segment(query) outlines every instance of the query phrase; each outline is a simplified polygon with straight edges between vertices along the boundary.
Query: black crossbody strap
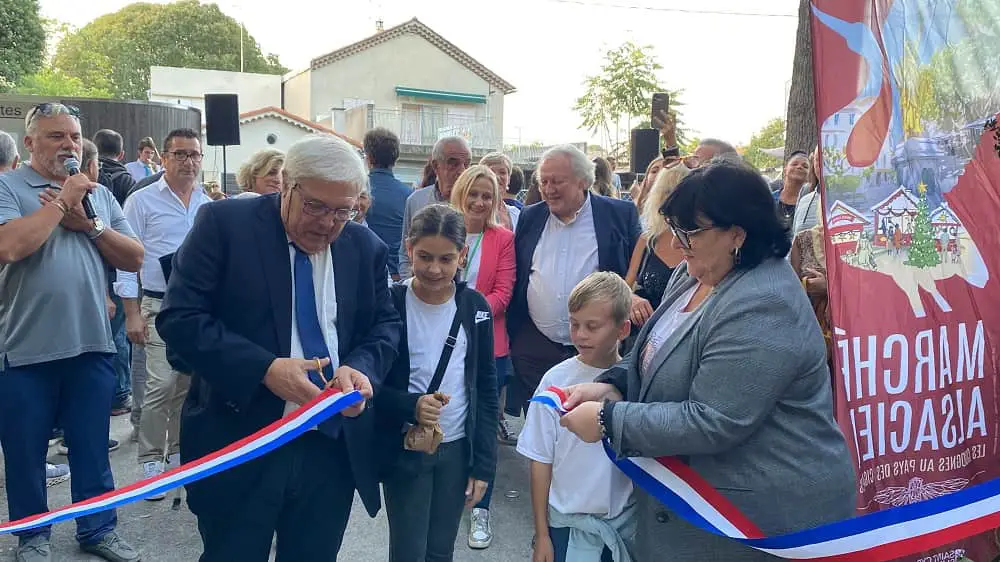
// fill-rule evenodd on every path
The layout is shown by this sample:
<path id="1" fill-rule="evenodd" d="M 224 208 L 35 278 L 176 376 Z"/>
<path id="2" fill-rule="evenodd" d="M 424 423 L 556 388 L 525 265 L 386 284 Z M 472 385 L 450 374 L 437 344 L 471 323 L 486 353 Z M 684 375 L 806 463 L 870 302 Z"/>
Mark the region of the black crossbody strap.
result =
<path id="1" fill-rule="evenodd" d="M 449 363 L 452 353 L 457 344 L 457 338 L 459 330 L 461 326 L 461 308 L 456 297 L 456 305 L 457 309 L 447 338 L 434 374 L 425 394 L 432 394 L 438 391 Z"/>

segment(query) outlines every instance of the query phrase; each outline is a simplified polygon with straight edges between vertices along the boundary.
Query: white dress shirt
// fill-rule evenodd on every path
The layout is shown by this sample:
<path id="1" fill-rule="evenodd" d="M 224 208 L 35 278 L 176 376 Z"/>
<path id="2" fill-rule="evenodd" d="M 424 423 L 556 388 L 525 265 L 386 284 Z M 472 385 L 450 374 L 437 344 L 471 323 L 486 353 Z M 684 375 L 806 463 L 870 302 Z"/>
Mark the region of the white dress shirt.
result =
<path id="1" fill-rule="evenodd" d="M 323 252 L 309 255 L 313 273 L 313 284 L 318 317 L 324 332 L 324 337 L 329 353 L 332 370 L 339 368 L 339 344 L 337 328 L 337 305 L 335 280 L 330 247 L 328 245 Z M 290 352 L 290 358 L 305 358 L 298 330 L 295 304 L 295 250 L 290 241 L 288 247 L 292 279 L 292 314 Z M 301 405 L 287 401 L 284 412 L 285 415 L 298 409 Z"/>
<path id="2" fill-rule="evenodd" d="M 574 219 L 564 223 L 554 215 L 549 216 L 532 258 L 527 294 L 529 316 L 541 333 L 554 342 L 565 345 L 571 345 L 569 322 L 568 301 L 571 290 L 588 275 L 598 270 L 598 249 L 592 209 L 592 199 L 589 195 Z"/>
<path id="3" fill-rule="evenodd" d="M 125 217 L 145 249 L 144 259 L 140 271 L 143 289 L 157 292 L 165 292 L 167 285 L 158 259 L 177 250 L 192 227 L 198 211 L 203 204 L 212 202 L 201 186 L 194 186 L 187 208 L 177 195 L 169 188 L 164 176 L 158 181 L 132 194 L 126 201 L 124 208 Z M 118 270 L 114 289 L 116 294 L 123 298 L 138 298 L 139 285 L 135 273 Z"/>

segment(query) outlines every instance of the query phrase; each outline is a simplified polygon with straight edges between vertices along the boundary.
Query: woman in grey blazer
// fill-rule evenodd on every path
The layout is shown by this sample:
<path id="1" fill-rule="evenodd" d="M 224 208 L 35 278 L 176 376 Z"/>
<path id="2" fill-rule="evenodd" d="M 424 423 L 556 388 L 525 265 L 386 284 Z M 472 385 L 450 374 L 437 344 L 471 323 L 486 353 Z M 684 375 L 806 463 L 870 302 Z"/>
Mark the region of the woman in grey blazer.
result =
<path id="1" fill-rule="evenodd" d="M 852 517 L 855 506 L 856 475 L 844 437 L 835 422 L 824 341 L 813 312 L 794 272 L 785 259 L 790 243 L 763 178 L 743 165 L 721 163 L 691 172 L 660 209 L 687 261 L 674 274 L 657 311 L 641 330 L 633 352 L 623 362 L 591 383 L 569 388 L 569 406 L 579 405 L 562 422 L 579 436 L 590 443 L 606 437 L 617 454 L 629 457 L 678 456 L 768 535 L 782 534 Z M 632 555 L 637 561 L 748 562 L 776 558 L 694 527 L 647 494 L 638 490 L 639 524 Z"/>

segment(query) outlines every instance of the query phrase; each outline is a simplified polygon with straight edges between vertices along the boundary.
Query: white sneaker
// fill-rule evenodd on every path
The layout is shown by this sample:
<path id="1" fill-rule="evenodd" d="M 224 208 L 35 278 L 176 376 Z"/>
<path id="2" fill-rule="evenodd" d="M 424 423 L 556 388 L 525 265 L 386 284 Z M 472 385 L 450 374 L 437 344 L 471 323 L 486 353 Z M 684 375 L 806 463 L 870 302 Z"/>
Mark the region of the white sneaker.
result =
<path id="1" fill-rule="evenodd" d="M 479 508 L 474 508 L 472 511 L 468 541 L 469 547 L 473 549 L 487 549 L 491 544 L 493 536 L 490 519 L 490 510 Z"/>
<path id="2" fill-rule="evenodd" d="M 57 464 L 46 463 L 46 486 L 51 487 L 64 482 L 70 478 L 70 470 L 68 465 L 64 464 Z"/>
<path id="3" fill-rule="evenodd" d="M 161 461 L 149 461 L 142 464 L 143 466 L 144 480 L 156 477 L 164 473 L 164 463 Z M 146 501 L 160 501 L 166 498 L 166 493 L 162 493 L 145 498 Z"/>

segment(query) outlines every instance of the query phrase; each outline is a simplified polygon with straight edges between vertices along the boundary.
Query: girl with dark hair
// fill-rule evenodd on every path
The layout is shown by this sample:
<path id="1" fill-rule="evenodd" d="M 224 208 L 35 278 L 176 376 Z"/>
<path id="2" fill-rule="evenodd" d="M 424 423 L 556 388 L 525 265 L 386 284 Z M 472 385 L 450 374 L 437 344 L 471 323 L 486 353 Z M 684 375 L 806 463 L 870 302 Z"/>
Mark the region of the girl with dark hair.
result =
<path id="1" fill-rule="evenodd" d="M 654 458 L 665 456 L 684 458 L 687 465 L 751 519 L 767 536 L 780 535 L 853 517 L 856 496 L 855 473 L 845 439 L 834 419 L 832 394 L 824 338 L 795 272 L 784 258 L 791 243 L 774 207 L 774 200 L 762 176 L 745 165 L 722 162 L 689 172 L 661 207 L 661 213 L 685 259 L 671 277 L 659 308 L 640 331 L 632 352 L 621 364 L 597 377 L 597 382 L 571 386 L 562 423 L 587 443 L 605 438 L 616 454 Z M 632 553 L 636 560 L 659 560 L 669 551 L 671 561 L 736 560 L 743 562 L 776 561 L 776 557 L 690 526 L 654 497 L 637 489 L 638 528 Z"/>
<path id="2" fill-rule="evenodd" d="M 390 559 L 396 562 L 451 561 L 463 508 L 479 503 L 494 475 L 496 461 L 498 406 L 496 370 L 493 349 L 493 325 L 489 302 L 479 293 L 454 279 L 467 253 L 465 220 L 460 213 L 445 205 L 430 205 L 414 215 L 405 241 L 414 277 L 392 288 L 393 301 L 403 320 L 401 350 L 384 383 L 376 403 L 383 461 L 382 481 L 390 532 Z"/>

